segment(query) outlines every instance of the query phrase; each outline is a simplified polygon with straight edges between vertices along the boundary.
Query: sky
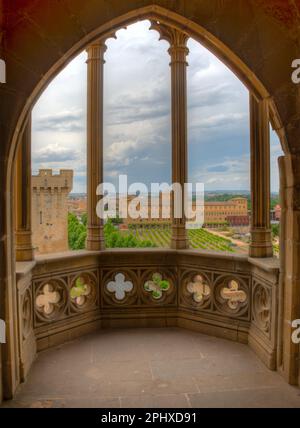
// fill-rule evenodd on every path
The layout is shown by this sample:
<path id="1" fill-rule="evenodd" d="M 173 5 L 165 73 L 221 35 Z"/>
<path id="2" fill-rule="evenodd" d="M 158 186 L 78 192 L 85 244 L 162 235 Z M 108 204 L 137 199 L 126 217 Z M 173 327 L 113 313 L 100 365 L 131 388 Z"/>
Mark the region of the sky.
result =
<path id="1" fill-rule="evenodd" d="M 127 174 L 129 183 L 142 182 L 149 186 L 151 182 L 171 182 L 171 136 L 170 61 L 167 42 L 160 40 L 157 32 L 149 29 L 150 21 L 141 21 L 117 32 L 117 39 L 108 39 L 105 57 L 104 92 L 104 180 L 117 185 L 119 174 Z M 188 115 L 188 157 L 189 183 L 202 182 L 206 191 L 221 190 L 250 190 L 249 145 L 249 110 L 248 91 L 234 74 L 210 52 L 193 39 L 189 39 L 188 45 L 189 49 L 187 77 Z M 54 172 L 69 168 L 74 170 L 73 193 L 86 192 L 86 53 L 83 52 L 71 62 L 53 80 L 38 100 L 33 110 L 32 137 L 32 167 L 35 174 L 39 168 L 52 168 Z M 279 187 L 277 159 L 282 153 L 279 141 L 275 133 L 271 131 L 271 188 L 275 193 Z"/>

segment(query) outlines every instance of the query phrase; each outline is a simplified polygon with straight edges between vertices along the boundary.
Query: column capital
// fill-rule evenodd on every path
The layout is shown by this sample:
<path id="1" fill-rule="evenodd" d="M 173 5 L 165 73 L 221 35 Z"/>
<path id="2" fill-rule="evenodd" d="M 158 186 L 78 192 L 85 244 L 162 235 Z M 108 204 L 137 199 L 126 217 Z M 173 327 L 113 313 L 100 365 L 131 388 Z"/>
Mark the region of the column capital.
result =
<path id="1" fill-rule="evenodd" d="M 88 58 L 86 62 L 87 63 L 92 60 L 102 60 L 104 63 L 104 55 L 107 49 L 106 42 L 109 38 L 113 38 L 115 39 L 117 38 L 115 32 L 112 32 L 105 35 L 94 41 L 89 45 L 87 46 L 86 51 L 88 55 Z"/>
<path id="2" fill-rule="evenodd" d="M 106 44 L 103 42 L 102 42 L 99 40 L 90 45 L 86 48 L 86 53 L 87 51 L 88 57 L 86 63 L 87 63 L 93 60 L 103 60 L 104 58 L 104 53 L 106 52 L 107 48 Z"/>
<path id="3" fill-rule="evenodd" d="M 186 58 L 189 53 L 189 49 L 187 48 L 187 44 L 189 37 L 187 34 L 175 28 L 165 24 L 163 24 L 156 20 L 151 20 L 150 30 L 154 30 L 158 32 L 160 36 L 159 40 L 163 40 L 167 41 L 170 45 L 170 47 L 168 51 L 173 61 L 186 62 Z"/>

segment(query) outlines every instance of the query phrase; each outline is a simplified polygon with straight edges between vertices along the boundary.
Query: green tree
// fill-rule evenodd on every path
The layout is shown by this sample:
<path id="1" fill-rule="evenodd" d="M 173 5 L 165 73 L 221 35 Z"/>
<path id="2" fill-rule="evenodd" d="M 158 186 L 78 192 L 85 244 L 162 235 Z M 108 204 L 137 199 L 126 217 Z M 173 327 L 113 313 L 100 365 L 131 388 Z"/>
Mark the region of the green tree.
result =
<path id="1" fill-rule="evenodd" d="M 114 225 L 118 225 L 123 223 L 123 219 L 120 218 L 119 215 L 115 215 L 117 216 L 113 218 L 111 218 L 112 222 Z"/>
<path id="2" fill-rule="evenodd" d="M 88 222 L 87 213 L 83 213 L 81 216 L 81 221 L 84 226 L 87 226 L 87 220 Z"/>
<path id="3" fill-rule="evenodd" d="M 70 249 L 75 250 L 84 249 L 87 232 L 87 229 L 85 224 L 76 217 L 77 216 L 69 212 L 68 217 L 68 237 L 69 245 Z"/>
<path id="4" fill-rule="evenodd" d="M 131 233 L 125 235 L 120 232 L 115 226 L 112 219 L 109 219 L 104 226 L 104 232 L 105 244 L 107 248 L 132 248 L 139 247 L 143 248 L 148 247 L 155 247 L 156 245 L 149 240 L 143 240 L 136 237 Z M 84 249 L 87 233 L 87 215 L 82 215 L 79 221 L 75 214 L 69 213 L 68 218 L 68 235 L 69 245 L 70 249 L 75 250 Z"/>
<path id="5" fill-rule="evenodd" d="M 277 237 L 279 236 L 280 228 L 279 224 L 272 224 L 272 235 L 273 237 Z"/>

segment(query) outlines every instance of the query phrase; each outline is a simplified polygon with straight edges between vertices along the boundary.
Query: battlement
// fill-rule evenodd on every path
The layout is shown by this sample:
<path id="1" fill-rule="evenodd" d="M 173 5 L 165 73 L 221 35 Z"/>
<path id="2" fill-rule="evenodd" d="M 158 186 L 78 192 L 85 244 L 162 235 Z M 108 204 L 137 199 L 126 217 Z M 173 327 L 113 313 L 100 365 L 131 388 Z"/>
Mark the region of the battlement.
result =
<path id="1" fill-rule="evenodd" d="M 32 176 L 32 240 L 38 254 L 53 252 L 68 251 L 68 208 L 67 201 L 68 195 L 72 189 L 73 183 L 73 170 L 60 170 L 59 174 L 53 174 L 52 169 L 40 169 L 38 174 Z"/>
<path id="2" fill-rule="evenodd" d="M 61 191 L 62 190 L 69 193 L 73 187 L 73 170 L 65 169 L 60 170 L 59 174 L 53 174 L 52 169 L 40 169 L 38 175 L 32 175 L 32 189 L 42 189 L 46 190 L 50 189 L 52 190 L 56 189 Z"/>

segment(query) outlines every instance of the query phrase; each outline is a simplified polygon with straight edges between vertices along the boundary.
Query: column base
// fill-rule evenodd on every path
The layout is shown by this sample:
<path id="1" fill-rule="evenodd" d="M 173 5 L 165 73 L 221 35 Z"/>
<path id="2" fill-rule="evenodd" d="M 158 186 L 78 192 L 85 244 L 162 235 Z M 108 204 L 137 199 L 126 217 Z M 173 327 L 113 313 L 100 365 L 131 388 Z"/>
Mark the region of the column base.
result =
<path id="1" fill-rule="evenodd" d="M 264 258 L 273 257 L 273 253 L 272 236 L 271 230 L 261 229 L 257 228 L 251 230 L 251 243 L 249 249 L 249 256 L 255 258 Z"/>
<path id="2" fill-rule="evenodd" d="M 105 245 L 104 240 L 102 241 L 91 240 L 87 240 L 86 243 L 86 249 L 89 251 L 101 251 L 105 249 Z"/>
<path id="3" fill-rule="evenodd" d="M 105 243 L 103 230 L 103 226 L 99 227 L 88 227 L 88 233 L 86 243 L 86 249 L 90 251 L 100 251 L 105 249 Z"/>
<path id="4" fill-rule="evenodd" d="M 16 248 L 15 246 L 16 254 L 16 261 L 22 262 L 25 261 L 32 261 L 34 258 L 34 250 L 32 244 L 32 235 L 31 231 L 19 231 L 15 233 L 16 239 Z"/>

